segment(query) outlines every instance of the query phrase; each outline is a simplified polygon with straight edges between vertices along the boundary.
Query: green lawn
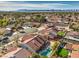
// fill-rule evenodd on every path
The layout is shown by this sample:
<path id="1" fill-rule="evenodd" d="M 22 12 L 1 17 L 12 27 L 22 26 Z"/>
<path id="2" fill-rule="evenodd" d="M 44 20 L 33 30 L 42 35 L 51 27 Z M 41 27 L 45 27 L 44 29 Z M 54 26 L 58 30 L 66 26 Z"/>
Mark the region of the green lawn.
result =
<path id="1" fill-rule="evenodd" d="M 65 32 L 61 31 L 57 32 L 57 35 L 60 36 L 64 36 L 65 34 Z"/>
<path id="2" fill-rule="evenodd" d="M 58 50 L 57 55 L 64 58 L 68 57 L 69 51 L 63 48 L 64 49 L 59 49 L 59 52 Z"/>

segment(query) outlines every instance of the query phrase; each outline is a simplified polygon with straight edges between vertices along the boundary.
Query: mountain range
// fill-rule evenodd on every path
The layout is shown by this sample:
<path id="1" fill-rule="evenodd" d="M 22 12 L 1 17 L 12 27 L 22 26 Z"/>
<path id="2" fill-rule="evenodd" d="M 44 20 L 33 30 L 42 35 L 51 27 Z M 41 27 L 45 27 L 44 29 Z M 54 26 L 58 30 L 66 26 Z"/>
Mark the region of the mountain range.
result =
<path id="1" fill-rule="evenodd" d="M 56 9 L 46 10 L 34 10 L 22 9 L 17 9 L 19 10 L 11 11 L 12 12 L 79 12 L 79 9 L 71 9 L 67 10 L 69 9 L 65 10 Z M 0 11 L 1 12 L 11 12 L 9 11 Z"/>

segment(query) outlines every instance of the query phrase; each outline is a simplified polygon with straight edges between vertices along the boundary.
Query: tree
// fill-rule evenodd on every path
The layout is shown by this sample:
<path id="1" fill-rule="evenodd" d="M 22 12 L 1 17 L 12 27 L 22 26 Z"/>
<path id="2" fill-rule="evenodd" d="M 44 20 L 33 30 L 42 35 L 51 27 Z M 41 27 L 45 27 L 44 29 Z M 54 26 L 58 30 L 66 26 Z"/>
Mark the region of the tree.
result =
<path id="1" fill-rule="evenodd" d="M 40 22 L 41 23 L 46 22 L 45 16 L 40 15 L 36 15 L 35 20 L 33 21 Z"/>
<path id="2" fill-rule="evenodd" d="M 60 53 L 59 54 L 60 56 L 65 58 L 68 57 L 68 53 L 69 53 L 66 49 L 62 49 Z"/>
<path id="3" fill-rule="evenodd" d="M 61 49 L 62 48 L 58 49 L 57 54 L 59 56 L 64 58 L 68 57 L 68 55 L 69 51 L 63 48 Z"/>
<path id="4" fill-rule="evenodd" d="M 63 35 L 64 37 L 65 33 L 66 32 L 61 31 L 57 32 L 57 35 L 62 37 Z"/>
<path id="5" fill-rule="evenodd" d="M 9 22 L 8 19 L 0 19 L 0 26 L 2 27 L 7 26 Z"/>

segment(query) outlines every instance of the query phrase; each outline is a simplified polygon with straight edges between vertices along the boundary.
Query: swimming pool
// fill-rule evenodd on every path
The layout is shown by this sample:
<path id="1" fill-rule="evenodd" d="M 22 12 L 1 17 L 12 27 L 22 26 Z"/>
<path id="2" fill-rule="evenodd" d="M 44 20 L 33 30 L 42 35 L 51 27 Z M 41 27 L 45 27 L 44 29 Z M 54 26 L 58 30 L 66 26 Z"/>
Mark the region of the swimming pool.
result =
<path id="1" fill-rule="evenodd" d="M 49 47 L 39 53 L 43 56 L 48 56 L 49 57 L 51 55 L 52 51 L 53 50 Z"/>

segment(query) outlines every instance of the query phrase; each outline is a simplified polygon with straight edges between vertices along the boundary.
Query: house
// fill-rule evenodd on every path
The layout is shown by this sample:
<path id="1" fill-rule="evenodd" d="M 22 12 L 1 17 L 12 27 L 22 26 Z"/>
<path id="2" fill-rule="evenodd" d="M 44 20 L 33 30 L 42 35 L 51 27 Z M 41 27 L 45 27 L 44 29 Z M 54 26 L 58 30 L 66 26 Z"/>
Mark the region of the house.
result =
<path id="1" fill-rule="evenodd" d="M 8 30 L 7 29 L 4 33 L 4 36 L 12 36 L 13 32 L 14 31 Z"/>
<path id="2" fill-rule="evenodd" d="M 49 28 L 43 28 L 37 33 L 40 35 L 44 37 L 46 38 L 44 39 L 48 39 L 49 32 L 53 29 Z"/>
<path id="3" fill-rule="evenodd" d="M 14 43 L 13 45 L 11 44 L 7 46 L 7 51 L 9 52 L 1 57 L 12 58 L 26 58 L 32 56 L 32 53 L 39 53 L 39 51 L 41 51 L 48 47 L 49 45 L 47 40 L 45 39 L 43 39 L 45 38 L 39 35 L 33 34 L 27 34 L 25 35 L 19 39 L 21 44 L 20 43 L 20 48 L 14 46 Z"/>
<path id="4" fill-rule="evenodd" d="M 23 30 L 27 33 L 34 33 L 38 31 L 37 28 L 33 27 L 27 27 L 27 28 Z"/>
<path id="5" fill-rule="evenodd" d="M 55 28 L 59 30 L 69 30 L 69 28 L 68 24 L 66 24 L 59 22 L 61 23 L 55 23 Z"/>
<path id="6" fill-rule="evenodd" d="M 57 37 L 57 33 L 53 30 L 49 32 L 49 39 L 53 39 Z"/>
<path id="7" fill-rule="evenodd" d="M 9 20 L 10 20 L 10 24 L 14 24 L 16 21 L 17 20 L 13 17 L 10 17 Z"/>
<path id="8" fill-rule="evenodd" d="M 2 40 L 2 44 L 5 44 L 9 42 L 9 38 L 7 37 L 3 37 Z"/>
<path id="9" fill-rule="evenodd" d="M 7 37 L 1 36 L 0 39 L 0 44 L 3 45 L 7 44 L 9 42 L 9 38 Z"/>
<path id="10" fill-rule="evenodd" d="M 56 15 L 52 15 L 48 16 L 48 17 L 47 21 L 50 22 L 58 22 L 58 20 L 62 19 Z"/>
<path id="11" fill-rule="evenodd" d="M 49 27 L 54 27 L 54 24 L 51 22 L 46 25 Z"/>
<path id="12" fill-rule="evenodd" d="M 23 31 L 25 29 L 21 26 L 19 26 L 15 29 L 17 29 L 17 31 Z"/>
<path id="13" fill-rule="evenodd" d="M 27 35 L 23 36 L 20 40 L 22 43 L 21 47 L 22 45 L 23 49 L 24 47 L 29 49 L 30 51 L 35 52 L 35 53 L 40 51 L 40 50 L 44 48 L 44 46 L 48 45 L 49 44 L 47 40 L 48 39 L 46 39 L 42 36 L 34 34 L 30 34 L 32 35 Z"/>
<path id="14" fill-rule="evenodd" d="M 19 50 L 16 54 L 15 52 L 14 56 L 16 58 L 27 58 L 31 56 L 32 56 L 32 52 L 28 50 L 24 49 Z"/>
<path id="15" fill-rule="evenodd" d="M 75 43 L 79 43 L 79 39 L 78 35 L 79 37 L 79 32 L 73 31 L 69 32 L 68 32 L 64 38 L 65 38 L 65 41 Z"/>
<path id="16" fill-rule="evenodd" d="M 31 51 L 28 50 L 23 48 L 20 48 L 16 46 L 14 41 L 13 41 L 9 43 L 5 45 L 4 45 L 6 49 L 6 54 L 2 55 L 2 58 L 26 58 L 32 55 Z"/>
<path id="17" fill-rule="evenodd" d="M 1 58 L 27 58 L 33 55 L 32 54 L 30 51 L 29 51 L 25 49 L 19 48 L 16 49 L 2 56 Z"/>
<path id="18" fill-rule="evenodd" d="M 65 46 L 65 48 L 71 51 L 72 51 L 72 48 L 73 44 L 68 44 L 68 42 Z"/>
<path id="19" fill-rule="evenodd" d="M 17 48 L 13 46 L 15 45 L 14 42 L 15 41 L 10 42 L 6 44 L 2 47 L 0 47 L 1 51 L 0 49 L 0 54 L 2 50 L 4 52 L 5 50 L 5 54 L 2 55 L 2 57 L 9 53 L 10 52 L 11 52 L 17 49 Z M 12 46 L 12 44 L 13 44 L 13 45 Z"/>

